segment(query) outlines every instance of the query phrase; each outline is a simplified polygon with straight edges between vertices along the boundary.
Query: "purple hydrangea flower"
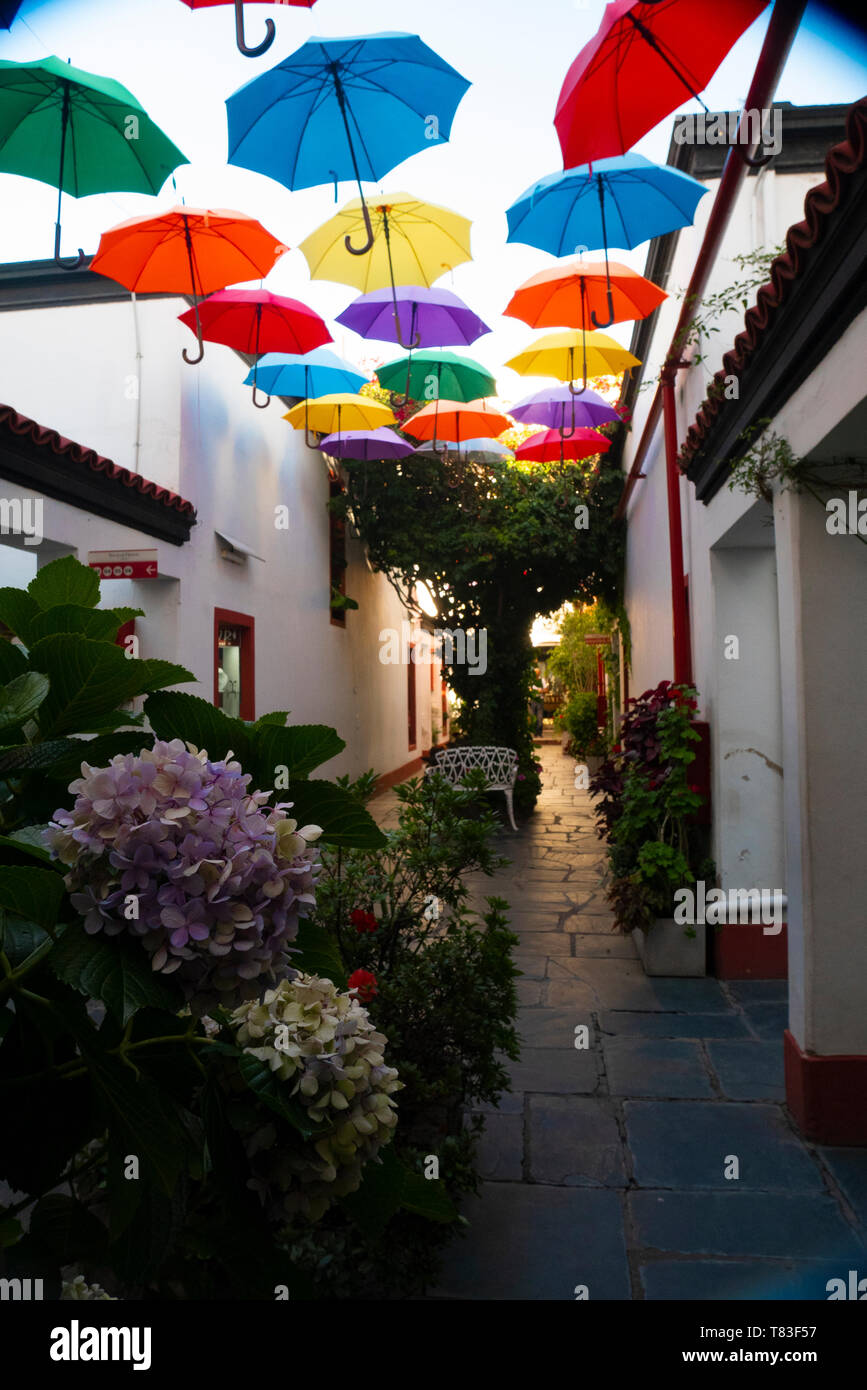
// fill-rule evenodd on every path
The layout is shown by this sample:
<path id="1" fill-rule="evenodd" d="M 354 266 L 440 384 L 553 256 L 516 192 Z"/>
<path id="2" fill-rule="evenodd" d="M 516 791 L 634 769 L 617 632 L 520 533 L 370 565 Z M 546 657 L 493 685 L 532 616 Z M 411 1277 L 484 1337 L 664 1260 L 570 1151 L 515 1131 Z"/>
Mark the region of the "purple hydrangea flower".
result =
<path id="1" fill-rule="evenodd" d="M 315 886 L 320 867 L 310 843 L 322 832 L 315 826 L 298 827 L 287 815 L 291 802 L 268 806 L 269 793 L 248 791 L 249 777 L 231 757 L 215 762 L 180 740 L 156 742 L 153 749 L 115 757 L 107 768 L 82 764 L 82 777 L 69 786 L 77 798 L 71 811 L 58 810 L 45 835 L 53 855 L 70 867 L 65 880 L 88 933 L 127 934 L 140 940 L 157 972 L 176 974 L 197 1010 L 217 1002 L 231 1005 L 239 999 L 258 997 L 262 986 L 295 974 L 289 967 L 289 947 L 315 900 Z"/>

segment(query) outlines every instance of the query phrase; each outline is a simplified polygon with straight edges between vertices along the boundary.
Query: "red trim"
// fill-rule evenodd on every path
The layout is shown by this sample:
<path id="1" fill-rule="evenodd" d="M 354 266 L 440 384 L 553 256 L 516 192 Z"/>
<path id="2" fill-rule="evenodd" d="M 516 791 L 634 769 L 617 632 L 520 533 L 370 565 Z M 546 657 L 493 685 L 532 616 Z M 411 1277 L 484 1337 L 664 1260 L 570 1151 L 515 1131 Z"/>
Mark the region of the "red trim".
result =
<path id="1" fill-rule="evenodd" d="M 804 1137 L 818 1143 L 867 1147 L 867 1055 L 845 1055 L 817 1056 L 804 1052 L 787 1028 L 784 1033 L 784 1056 L 787 1105 Z"/>
<path id="2" fill-rule="evenodd" d="M 252 721 L 255 717 L 255 619 L 250 615 L 219 608 L 214 608 L 214 685 L 213 702 L 215 706 L 219 707 L 218 673 L 219 669 L 219 628 L 222 623 L 243 629 L 240 653 L 240 682 L 241 688 L 240 719 Z"/>
<path id="3" fill-rule="evenodd" d="M 728 923 L 710 928 L 715 976 L 720 979 L 735 980 L 749 979 L 766 980 L 786 979 L 788 974 L 787 927 L 784 923 L 778 935 L 766 935 L 760 923 Z"/>
<path id="4" fill-rule="evenodd" d="M 378 777 L 371 800 L 397 784 L 404 781 L 420 772 L 423 766 L 423 758 L 419 756 L 389 773 L 384 774 Z"/>
<path id="5" fill-rule="evenodd" d="M 684 570 L 680 489 L 680 474 L 677 464 L 678 447 L 674 376 L 673 369 L 664 371 L 662 380 L 669 537 L 671 601 L 672 609 L 674 683 L 679 684 L 690 684 L 691 659 Z"/>
<path id="6" fill-rule="evenodd" d="M 47 449 L 56 456 L 66 458 L 73 463 L 82 465 L 112 481 L 120 481 L 124 485 L 184 515 L 195 517 L 196 513 L 193 504 L 171 491 L 117 464 L 93 450 L 77 443 L 17 412 L 10 406 L 0 404 L 0 424 L 15 436 L 27 438 L 38 447 Z"/>
<path id="7" fill-rule="evenodd" d="M 417 701 L 416 670 L 414 656 L 418 644 L 410 644 L 409 649 L 407 694 L 408 706 L 408 750 L 414 750 L 417 746 Z"/>

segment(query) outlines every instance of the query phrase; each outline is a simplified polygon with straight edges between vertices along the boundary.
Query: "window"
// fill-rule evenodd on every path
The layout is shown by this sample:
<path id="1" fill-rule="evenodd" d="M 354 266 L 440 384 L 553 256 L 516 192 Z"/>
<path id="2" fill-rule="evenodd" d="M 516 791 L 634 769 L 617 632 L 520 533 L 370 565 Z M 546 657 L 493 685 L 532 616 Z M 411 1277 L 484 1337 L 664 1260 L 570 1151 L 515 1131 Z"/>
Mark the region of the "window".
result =
<path id="1" fill-rule="evenodd" d="M 409 649 L 409 658 L 407 666 L 408 680 L 407 692 L 408 698 L 408 748 L 411 750 L 416 748 L 417 738 L 416 706 L 416 690 L 415 645 L 411 645 Z"/>
<path id="2" fill-rule="evenodd" d="M 229 716 L 249 720 L 255 719 L 254 667 L 254 620 L 252 616 L 215 608 L 214 665 L 214 704 Z"/>
<path id="3" fill-rule="evenodd" d="M 330 585 L 331 605 L 330 611 L 331 623 L 345 628 L 346 616 L 344 608 L 334 606 L 335 595 L 345 596 L 346 547 L 345 520 L 329 510 Z M 341 495 L 344 490 L 339 480 L 331 479 L 329 483 L 329 498 L 333 499 Z"/>

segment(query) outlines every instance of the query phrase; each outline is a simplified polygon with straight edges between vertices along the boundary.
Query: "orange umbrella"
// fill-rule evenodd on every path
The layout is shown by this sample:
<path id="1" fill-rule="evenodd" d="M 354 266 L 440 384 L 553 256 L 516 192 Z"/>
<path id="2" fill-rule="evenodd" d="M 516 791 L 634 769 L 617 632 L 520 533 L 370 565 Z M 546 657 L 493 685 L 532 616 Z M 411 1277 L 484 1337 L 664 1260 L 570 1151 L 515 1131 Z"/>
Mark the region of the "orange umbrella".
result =
<path id="1" fill-rule="evenodd" d="M 447 399 L 441 399 L 431 402 L 402 424 L 403 431 L 418 439 L 431 439 L 435 447 L 439 429 L 441 436 L 460 445 L 461 439 L 495 438 L 511 427 L 512 422 L 509 417 L 489 405 L 485 399 L 477 399 L 466 403 Z"/>
<path id="2" fill-rule="evenodd" d="M 532 327 L 592 328 L 607 308 L 614 322 L 646 318 L 667 296 L 665 291 L 627 266 L 619 263 L 585 263 L 579 259 L 566 264 L 555 266 L 531 277 L 518 288 L 504 311 L 506 315 L 521 319 Z"/>
<path id="3" fill-rule="evenodd" d="M 288 248 L 252 217 L 233 211 L 189 208 L 181 205 L 154 217 L 129 219 L 105 232 L 90 268 L 135 292 L 174 292 L 198 298 L 239 282 L 263 278 Z M 187 362 L 199 362 L 205 353 L 196 301 L 196 333 L 199 345 L 198 356 L 190 358 L 185 348 L 182 355 Z"/>

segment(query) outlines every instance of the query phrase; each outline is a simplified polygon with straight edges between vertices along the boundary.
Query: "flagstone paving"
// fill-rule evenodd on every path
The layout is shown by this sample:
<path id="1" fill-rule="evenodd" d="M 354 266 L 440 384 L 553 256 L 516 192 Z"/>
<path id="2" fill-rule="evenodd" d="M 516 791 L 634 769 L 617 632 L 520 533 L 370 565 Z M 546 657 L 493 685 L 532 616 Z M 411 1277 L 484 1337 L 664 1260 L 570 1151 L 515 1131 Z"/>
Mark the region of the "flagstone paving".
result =
<path id="1" fill-rule="evenodd" d="M 595 834 L 591 799 L 572 785 L 572 763 L 557 747 L 541 746 L 544 785 L 534 817 L 516 835 L 504 827 L 499 846 L 512 862 L 491 879 L 479 874 L 467 880 L 478 907 L 493 894 L 508 899 L 518 947 L 521 1059 L 509 1065 L 513 1088 L 496 1109 L 485 1108 L 486 1130 L 480 1146 L 481 1194 L 463 1204 L 470 1229 L 448 1249 L 440 1285 L 428 1296 L 447 1300 L 700 1299 L 825 1299 L 827 1279 L 867 1273 L 867 1150 L 811 1146 L 799 1139 L 784 1104 L 782 1034 L 787 1021 L 784 983 L 646 978 L 630 940 L 614 933 L 605 893 L 604 849 Z M 394 823 L 395 807 L 380 797 L 371 806 L 378 819 Z M 576 1048 L 576 1030 L 586 1026 L 589 1047 Z"/>

